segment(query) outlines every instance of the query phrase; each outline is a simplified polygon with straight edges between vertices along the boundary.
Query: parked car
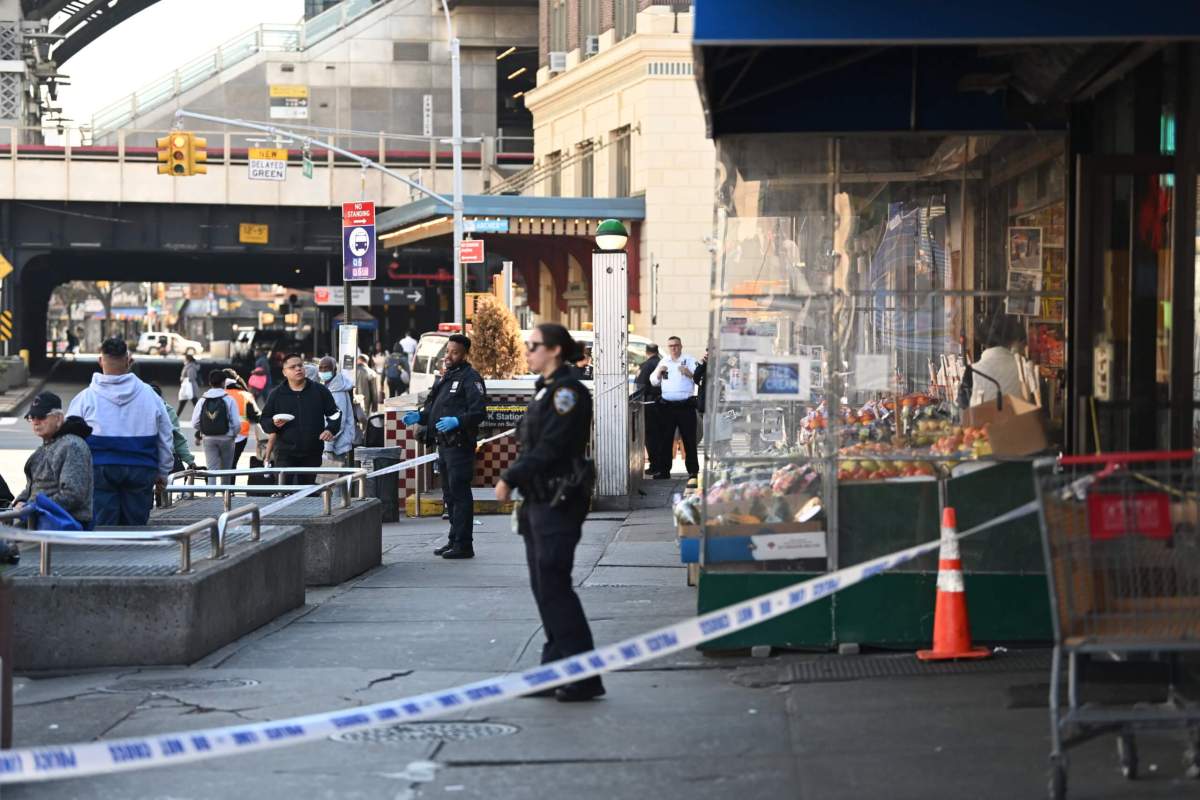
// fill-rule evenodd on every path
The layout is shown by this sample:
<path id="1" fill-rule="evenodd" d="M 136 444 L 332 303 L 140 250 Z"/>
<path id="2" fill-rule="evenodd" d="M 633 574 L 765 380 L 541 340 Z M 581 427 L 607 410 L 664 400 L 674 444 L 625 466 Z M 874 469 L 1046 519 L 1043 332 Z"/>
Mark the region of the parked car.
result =
<path id="1" fill-rule="evenodd" d="M 428 390 L 432 386 L 445 353 L 445 349 L 452 331 L 437 331 L 422 334 L 419 340 L 412 367 L 412 375 L 409 391 L 413 394 Z M 645 346 L 652 342 L 648 338 L 631 334 L 629 338 L 628 351 L 628 361 L 629 379 L 632 383 L 639 369 L 646 359 Z M 571 336 L 583 346 L 586 355 L 590 357 L 594 336 L 594 331 L 571 331 Z M 527 340 L 531 331 L 522 331 L 522 336 Z"/>
<path id="2" fill-rule="evenodd" d="M 142 333 L 135 348 L 135 352 L 153 355 L 199 355 L 205 350 L 204 345 L 198 341 L 186 339 L 177 333 L 166 331 L 147 331 Z"/>

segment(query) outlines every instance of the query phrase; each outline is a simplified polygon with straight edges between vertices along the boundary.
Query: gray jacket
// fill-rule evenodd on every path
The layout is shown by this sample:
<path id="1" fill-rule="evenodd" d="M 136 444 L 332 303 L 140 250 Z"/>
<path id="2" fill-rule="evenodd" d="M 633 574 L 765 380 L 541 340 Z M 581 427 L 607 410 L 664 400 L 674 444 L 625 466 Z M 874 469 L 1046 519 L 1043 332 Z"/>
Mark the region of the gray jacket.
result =
<path id="1" fill-rule="evenodd" d="M 27 502 L 41 492 L 55 502 L 81 523 L 91 523 L 93 499 L 93 469 L 91 451 L 85 440 L 92 430 L 81 417 L 67 417 L 55 438 L 36 449 L 25 464 L 27 487 L 16 497 L 16 502 Z"/>

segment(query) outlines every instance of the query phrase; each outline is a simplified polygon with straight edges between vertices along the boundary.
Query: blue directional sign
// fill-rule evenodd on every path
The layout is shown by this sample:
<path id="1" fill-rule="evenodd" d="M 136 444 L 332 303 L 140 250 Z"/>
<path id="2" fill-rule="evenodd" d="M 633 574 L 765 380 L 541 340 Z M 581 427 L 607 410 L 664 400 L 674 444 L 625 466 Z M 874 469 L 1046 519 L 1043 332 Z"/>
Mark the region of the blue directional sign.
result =
<path id="1" fill-rule="evenodd" d="M 343 280 L 348 281 L 372 281 L 376 279 L 376 254 L 375 209 L 373 202 L 362 202 L 343 203 L 342 227 L 343 231 Z"/>

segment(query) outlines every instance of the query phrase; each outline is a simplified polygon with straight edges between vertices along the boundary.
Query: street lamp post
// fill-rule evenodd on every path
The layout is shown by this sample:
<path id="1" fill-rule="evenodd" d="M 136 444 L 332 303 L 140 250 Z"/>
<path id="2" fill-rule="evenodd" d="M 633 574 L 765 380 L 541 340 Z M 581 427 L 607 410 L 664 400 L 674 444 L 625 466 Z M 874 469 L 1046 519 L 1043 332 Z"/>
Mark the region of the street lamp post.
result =
<path id="1" fill-rule="evenodd" d="M 594 411 L 595 427 L 596 499 L 597 507 L 628 508 L 635 472 L 640 477 L 641 469 L 630 470 L 630 447 L 640 446 L 630 441 L 630 401 L 628 387 L 628 298 L 627 257 L 624 250 L 629 234 L 621 221 L 611 219 L 600 222 L 596 230 L 596 250 L 592 257 L 592 278 Z"/>
<path id="2" fill-rule="evenodd" d="M 451 144 L 452 148 L 453 174 L 452 208 L 453 216 L 453 240 L 452 251 L 454 275 L 454 318 L 465 334 L 465 278 L 460 253 L 460 248 L 464 232 L 463 211 L 462 116 L 460 41 L 454 34 L 447 0 L 441 0 L 446 22 L 452 74 L 451 78 L 452 128 Z"/>

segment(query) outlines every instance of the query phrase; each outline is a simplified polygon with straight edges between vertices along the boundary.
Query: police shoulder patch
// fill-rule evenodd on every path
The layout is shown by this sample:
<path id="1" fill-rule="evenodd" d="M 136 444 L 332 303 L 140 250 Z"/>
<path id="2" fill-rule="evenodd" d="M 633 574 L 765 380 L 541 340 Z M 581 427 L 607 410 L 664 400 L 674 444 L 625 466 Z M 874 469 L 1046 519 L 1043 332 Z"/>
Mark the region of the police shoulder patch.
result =
<path id="1" fill-rule="evenodd" d="M 571 412 L 576 405 L 578 399 L 575 390 L 569 387 L 561 387 L 554 392 L 553 399 L 554 405 L 556 412 L 560 415 L 564 415 Z"/>

